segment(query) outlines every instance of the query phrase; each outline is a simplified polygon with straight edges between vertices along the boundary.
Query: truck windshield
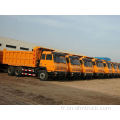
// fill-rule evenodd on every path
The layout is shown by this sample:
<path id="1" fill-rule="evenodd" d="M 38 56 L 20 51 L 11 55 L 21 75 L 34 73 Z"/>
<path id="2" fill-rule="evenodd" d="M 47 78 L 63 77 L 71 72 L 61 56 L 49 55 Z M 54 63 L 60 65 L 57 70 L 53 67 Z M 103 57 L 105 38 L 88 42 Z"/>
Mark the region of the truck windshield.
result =
<path id="1" fill-rule="evenodd" d="M 84 64 L 86 67 L 92 67 L 92 65 L 93 67 L 92 62 L 85 61 Z"/>
<path id="2" fill-rule="evenodd" d="M 78 57 L 70 56 L 69 59 L 70 57 L 70 61 L 72 65 L 80 65 L 80 62 Z"/>
<path id="3" fill-rule="evenodd" d="M 92 67 L 93 66 L 92 61 L 88 59 L 84 59 L 84 63 L 85 67 Z"/>
<path id="4" fill-rule="evenodd" d="M 101 62 L 97 62 L 97 67 L 103 67 L 103 63 Z"/>
<path id="5" fill-rule="evenodd" d="M 55 54 L 54 55 L 54 62 L 59 63 L 65 63 L 66 65 L 66 59 L 64 55 L 57 54 L 59 55 Z"/>

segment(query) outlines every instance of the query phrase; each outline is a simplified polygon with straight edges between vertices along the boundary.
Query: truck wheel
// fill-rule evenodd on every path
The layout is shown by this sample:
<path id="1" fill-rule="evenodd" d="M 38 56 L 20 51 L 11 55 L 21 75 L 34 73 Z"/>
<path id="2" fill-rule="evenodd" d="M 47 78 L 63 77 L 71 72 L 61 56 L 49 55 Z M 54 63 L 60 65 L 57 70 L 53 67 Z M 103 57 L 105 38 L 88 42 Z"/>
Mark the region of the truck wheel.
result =
<path id="1" fill-rule="evenodd" d="M 47 71 L 43 70 L 40 70 L 38 74 L 38 78 L 43 81 L 46 81 L 48 79 L 48 75 Z"/>
<path id="2" fill-rule="evenodd" d="M 18 77 L 21 77 L 22 75 L 22 67 L 16 67 L 15 71 L 15 75 Z"/>
<path id="3" fill-rule="evenodd" d="M 15 68 L 13 66 L 9 66 L 11 67 L 8 67 L 8 75 L 10 76 L 14 76 L 15 74 Z"/>

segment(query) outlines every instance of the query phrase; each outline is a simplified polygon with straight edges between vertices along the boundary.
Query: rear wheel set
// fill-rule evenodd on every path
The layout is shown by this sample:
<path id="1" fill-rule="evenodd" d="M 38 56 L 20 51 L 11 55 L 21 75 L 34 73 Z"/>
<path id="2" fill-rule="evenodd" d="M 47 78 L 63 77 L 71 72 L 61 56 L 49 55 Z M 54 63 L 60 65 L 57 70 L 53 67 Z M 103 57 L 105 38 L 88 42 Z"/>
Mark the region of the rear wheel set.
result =
<path id="1" fill-rule="evenodd" d="M 15 72 L 15 76 L 20 77 L 22 76 L 22 67 L 16 67 Z"/>
<path id="2" fill-rule="evenodd" d="M 14 76 L 14 75 L 18 77 L 21 77 L 22 75 L 22 69 L 24 68 L 21 67 L 9 66 L 8 71 L 8 75 L 10 76 Z M 43 81 L 46 81 L 48 78 L 48 74 L 46 70 L 39 70 L 38 74 L 38 78 Z"/>
<path id="3" fill-rule="evenodd" d="M 14 76 L 15 74 L 15 67 L 11 66 L 9 66 L 8 69 L 8 75 L 10 76 Z"/>
<path id="4" fill-rule="evenodd" d="M 22 75 L 22 67 L 19 67 L 9 66 L 8 71 L 8 75 L 10 76 L 14 76 L 14 75 L 18 77 L 21 77 Z"/>

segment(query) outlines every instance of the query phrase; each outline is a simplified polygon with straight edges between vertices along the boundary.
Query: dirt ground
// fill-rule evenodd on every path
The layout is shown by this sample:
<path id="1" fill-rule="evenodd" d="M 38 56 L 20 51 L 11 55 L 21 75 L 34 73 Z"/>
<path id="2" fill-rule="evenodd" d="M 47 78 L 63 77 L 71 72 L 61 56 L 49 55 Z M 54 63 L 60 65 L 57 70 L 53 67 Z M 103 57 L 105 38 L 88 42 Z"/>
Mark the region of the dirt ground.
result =
<path id="1" fill-rule="evenodd" d="M 0 105 L 120 105 L 120 78 L 110 79 L 106 79 L 86 80 L 82 80 L 64 81 L 41 81 L 38 79 L 30 77 L 25 77 L 17 78 L 14 76 L 9 76 L 5 73 L 0 73 Z"/>

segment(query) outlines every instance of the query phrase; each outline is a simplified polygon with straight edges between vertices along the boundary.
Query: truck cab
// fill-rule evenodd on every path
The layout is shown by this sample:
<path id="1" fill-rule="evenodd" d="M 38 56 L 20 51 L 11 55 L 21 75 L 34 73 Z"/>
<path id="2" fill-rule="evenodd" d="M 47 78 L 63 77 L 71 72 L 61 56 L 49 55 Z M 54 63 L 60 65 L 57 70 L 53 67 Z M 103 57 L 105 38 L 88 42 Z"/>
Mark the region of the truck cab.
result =
<path id="1" fill-rule="evenodd" d="M 97 59 L 93 58 L 92 60 L 94 65 L 94 74 L 95 78 L 104 77 L 104 73 L 105 73 L 104 69 L 104 65 L 102 60 Z"/>
<path id="2" fill-rule="evenodd" d="M 93 68 L 92 59 L 87 57 L 84 57 L 84 56 L 80 58 L 80 62 L 82 67 L 82 77 L 85 78 L 92 78 L 93 77 L 93 73 L 94 69 Z"/>
<path id="3" fill-rule="evenodd" d="M 65 54 L 53 51 L 43 51 L 42 54 L 40 62 L 40 66 L 38 67 L 45 67 L 47 72 L 49 76 L 54 76 L 55 77 L 60 76 L 58 77 L 62 76 L 60 77 L 66 77 L 68 68 L 66 60 Z"/>
<path id="4" fill-rule="evenodd" d="M 105 77 L 106 78 L 107 77 L 108 78 L 112 77 L 112 67 L 110 62 L 103 60 L 104 67 Z"/>
<path id="5" fill-rule="evenodd" d="M 118 67 L 117 63 L 112 62 L 112 69 L 113 77 L 117 77 L 118 75 Z"/>
<path id="6" fill-rule="evenodd" d="M 69 77 L 74 78 L 79 78 L 81 76 L 81 72 L 82 70 L 81 65 L 79 59 L 80 58 L 76 55 L 72 55 L 68 54 L 70 55 L 66 55 L 66 57 L 68 68 L 68 77 L 71 78 Z"/>

